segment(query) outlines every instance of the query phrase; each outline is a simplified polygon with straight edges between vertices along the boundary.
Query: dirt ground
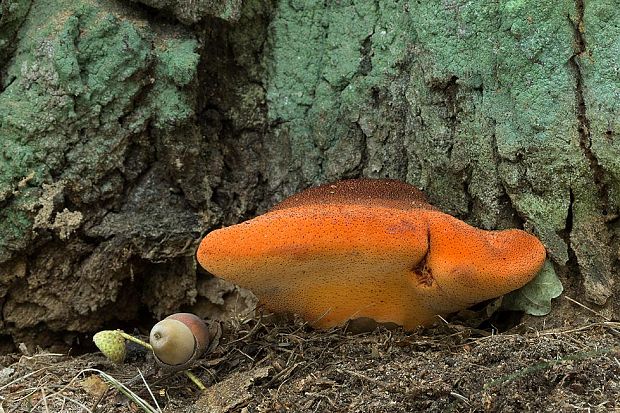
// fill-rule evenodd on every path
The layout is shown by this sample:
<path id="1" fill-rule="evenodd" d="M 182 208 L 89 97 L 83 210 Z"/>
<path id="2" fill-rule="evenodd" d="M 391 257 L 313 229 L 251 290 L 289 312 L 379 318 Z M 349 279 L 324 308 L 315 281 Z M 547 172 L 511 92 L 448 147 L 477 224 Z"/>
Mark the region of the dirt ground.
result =
<path id="1" fill-rule="evenodd" d="M 157 412 L 409 412 L 418 411 L 441 412 L 525 412 L 620 411 L 620 323 L 605 321 L 540 331 L 521 325 L 501 334 L 493 334 L 493 330 L 474 329 L 451 323 L 410 333 L 382 328 L 366 333 L 354 334 L 342 328 L 321 332 L 312 330 L 299 321 L 268 321 L 252 318 L 226 324 L 219 346 L 192 370 L 208 388 L 203 393 L 182 374 L 162 376 L 154 366 L 152 356 L 133 347 L 126 364 L 114 365 L 96 351 L 75 356 L 42 352 L 34 354 L 16 354 L 0 357 L 0 412 L 136 412 L 146 410 L 108 384 L 98 370 L 123 383 Z"/>

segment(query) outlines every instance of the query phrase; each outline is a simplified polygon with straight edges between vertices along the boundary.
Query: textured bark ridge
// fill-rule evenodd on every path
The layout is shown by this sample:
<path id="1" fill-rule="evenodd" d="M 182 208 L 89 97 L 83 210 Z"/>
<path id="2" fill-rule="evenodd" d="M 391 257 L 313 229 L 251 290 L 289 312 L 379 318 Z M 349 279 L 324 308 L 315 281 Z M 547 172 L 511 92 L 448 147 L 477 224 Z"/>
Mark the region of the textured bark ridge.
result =
<path id="1" fill-rule="evenodd" d="M 563 1 L 552 5 L 512 1 L 501 3 L 453 1 L 437 3 L 357 1 L 331 2 L 293 1 L 197 1 L 184 8 L 167 1 L 0 1 L 0 301 L 4 342 L 37 340 L 44 345 L 62 337 L 67 343 L 104 325 L 157 317 L 181 308 L 222 317 L 245 303 L 236 289 L 197 271 L 194 258 L 196 244 L 205 231 L 255 216 L 294 192 L 315 184 L 359 176 L 401 179 L 422 188 L 435 206 L 486 230 L 522 226 L 540 237 L 573 295 L 611 314 L 618 314 L 614 276 L 618 271 L 618 208 L 620 204 L 620 153 L 618 115 L 620 13 L 612 2 Z"/>

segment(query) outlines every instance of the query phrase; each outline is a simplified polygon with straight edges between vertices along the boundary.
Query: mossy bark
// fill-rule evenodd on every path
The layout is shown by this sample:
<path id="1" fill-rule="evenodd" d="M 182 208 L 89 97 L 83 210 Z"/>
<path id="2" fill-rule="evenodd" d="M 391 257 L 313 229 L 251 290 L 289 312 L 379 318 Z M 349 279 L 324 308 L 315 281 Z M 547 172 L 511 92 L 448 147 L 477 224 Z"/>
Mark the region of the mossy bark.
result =
<path id="1" fill-rule="evenodd" d="M 484 2 L 271 1 L 197 2 L 191 10 L 165 1 L 20 1 L 0 1 L 0 128 L 0 300 L 4 333 L 13 340 L 51 338 L 50 332 L 63 333 L 67 342 L 104 325 L 149 314 L 156 317 L 182 307 L 221 312 L 237 292 L 213 282 L 196 268 L 193 253 L 201 234 L 213 228 L 251 218 L 286 196 L 314 184 L 358 176 L 398 178 L 424 189 L 434 205 L 483 229 L 523 227 L 542 238 L 557 269 L 576 297 L 610 314 L 618 314 L 614 276 L 618 270 L 618 208 L 620 204 L 620 142 L 617 137 L 620 87 L 620 18 L 613 2 L 562 1 L 551 4 L 523 1 Z"/>

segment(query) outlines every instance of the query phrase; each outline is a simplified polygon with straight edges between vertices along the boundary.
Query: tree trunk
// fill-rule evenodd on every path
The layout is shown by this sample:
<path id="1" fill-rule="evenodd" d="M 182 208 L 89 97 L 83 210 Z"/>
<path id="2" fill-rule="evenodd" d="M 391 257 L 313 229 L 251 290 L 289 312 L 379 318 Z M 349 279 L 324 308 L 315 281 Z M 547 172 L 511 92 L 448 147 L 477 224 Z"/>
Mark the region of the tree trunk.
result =
<path id="1" fill-rule="evenodd" d="M 194 250 L 205 231 L 255 216 L 292 193 L 315 184 L 351 177 L 388 177 L 407 181 L 425 190 L 432 204 L 483 229 L 521 227 L 539 236 L 571 296 L 609 315 L 619 315 L 614 280 L 618 268 L 620 184 L 619 97 L 620 10 L 612 3 L 487 1 L 401 2 L 345 1 L 340 2 L 231 0 L 192 2 L 183 7 L 172 1 L 0 0 L 0 298 L 4 349 L 24 340 L 48 346 L 61 340 L 69 344 L 100 327 L 127 322 L 139 324 L 181 308 L 220 318 L 233 311 L 240 292 L 196 268 Z"/>

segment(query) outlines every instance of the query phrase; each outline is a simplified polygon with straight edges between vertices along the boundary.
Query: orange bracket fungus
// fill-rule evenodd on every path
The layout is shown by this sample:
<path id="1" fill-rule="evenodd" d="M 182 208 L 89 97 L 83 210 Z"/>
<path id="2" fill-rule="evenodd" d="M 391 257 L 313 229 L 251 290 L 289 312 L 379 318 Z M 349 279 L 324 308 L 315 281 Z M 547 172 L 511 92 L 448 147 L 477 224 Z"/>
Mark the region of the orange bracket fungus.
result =
<path id="1" fill-rule="evenodd" d="M 537 238 L 521 230 L 488 231 L 475 228 L 437 209 L 426 202 L 424 194 L 412 185 L 393 180 L 358 179 L 342 181 L 309 189 L 284 200 L 267 213 L 237 225 L 213 231 L 202 240 L 198 252 L 198 261 L 208 272 L 251 290 L 268 309 L 277 312 L 297 313 L 315 327 L 328 328 L 359 318 L 369 318 L 381 323 L 392 322 L 409 329 L 433 323 L 438 315 L 445 315 L 520 288 L 536 276 L 545 261 L 545 248 Z"/>

